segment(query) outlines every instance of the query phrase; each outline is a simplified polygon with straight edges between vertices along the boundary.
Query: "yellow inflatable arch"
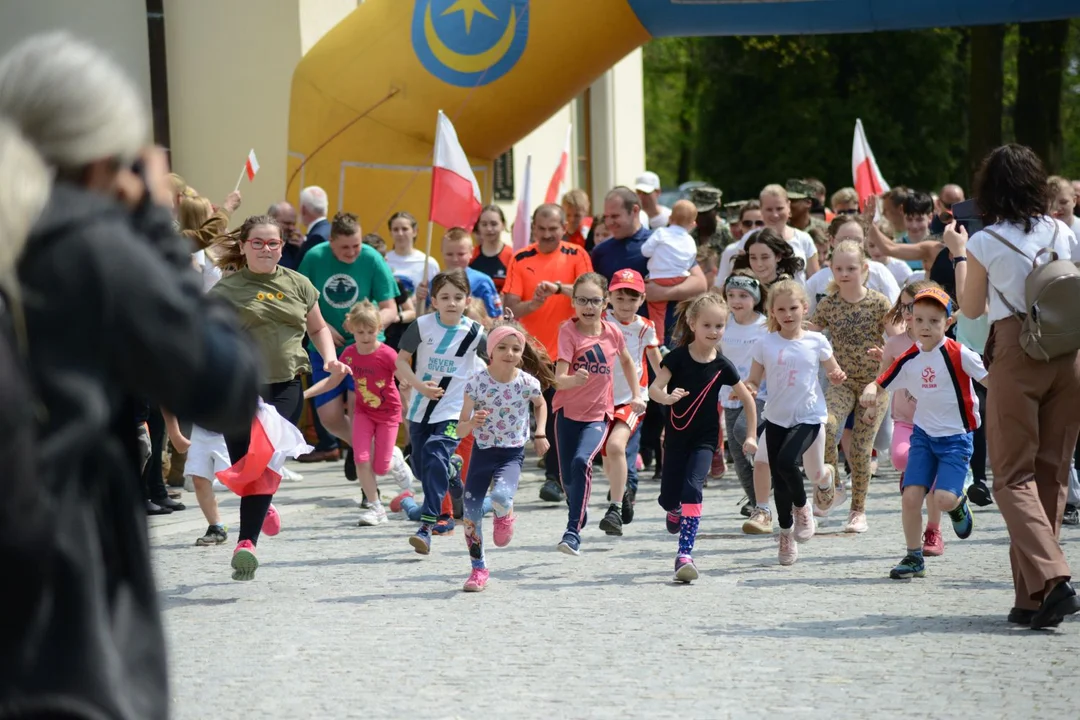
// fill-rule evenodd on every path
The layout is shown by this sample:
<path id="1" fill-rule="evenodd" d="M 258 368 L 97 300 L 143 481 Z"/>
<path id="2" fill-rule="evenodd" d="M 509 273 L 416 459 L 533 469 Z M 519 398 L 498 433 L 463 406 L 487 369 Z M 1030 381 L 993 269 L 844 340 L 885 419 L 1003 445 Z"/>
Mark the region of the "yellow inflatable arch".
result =
<path id="1" fill-rule="evenodd" d="M 1056 19 L 1080 13 L 1076 0 L 681 0 L 367 0 L 319 41 L 298 65 L 293 76 L 289 132 L 288 196 L 295 201 L 302 186 L 319 185 L 329 193 L 331 213 L 344 208 L 360 214 L 365 230 L 385 233 L 388 216 L 405 208 L 426 224 L 430 190 L 430 169 L 437 110 L 442 109 L 453 122 L 476 173 L 485 201 L 492 195 L 492 161 L 580 93 L 621 58 L 651 38 L 663 36 L 850 32 Z"/>

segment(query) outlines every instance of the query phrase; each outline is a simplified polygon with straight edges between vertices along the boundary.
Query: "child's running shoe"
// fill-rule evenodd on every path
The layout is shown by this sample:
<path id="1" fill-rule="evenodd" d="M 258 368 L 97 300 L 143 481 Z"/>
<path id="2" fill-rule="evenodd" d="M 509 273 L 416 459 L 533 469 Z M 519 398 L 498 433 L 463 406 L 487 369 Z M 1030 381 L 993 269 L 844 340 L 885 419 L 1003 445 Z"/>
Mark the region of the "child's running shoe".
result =
<path id="1" fill-rule="evenodd" d="M 771 511 L 767 509 L 755 506 L 750 517 L 742 524 L 742 530 L 745 534 L 756 535 L 769 535 L 773 532 Z"/>
<path id="2" fill-rule="evenodd" d="M 920 578 L 925 577 L 925 563 L 922 557 L 909 553 L 901 561 L 901 562 L 890 571 L 890 578 L 895 579 L 910 579 L 914 577 Z"/>
<path id="3" fill-rule="evenodd" d="M 410 489 L 406 489 L 393 498 L 390 503 L 390 510 L 395 513 L 403 511 L 402 502 L 406 497 L 410 498 L 414 498 L 414 492 Z"/>
<path id="4" fill-rule="evenodd" d="M 479 592 L 485 589 L 489 576 L 489 571 L 486 569 L 474 568 L 468 580 L 464 583 L 463 592 Z"/>
<path id="5" fill-rule="evenodd" d="M 276 536 L 281 531 L 281 522 L 280 517 L 275 507 L 271 503 L 265 516 L 262 528 L 262 533 L 271 536 Z"/>
<path id="6" fill-rule="evenodd" d="M 514 530 L 514 526 L 516 519 L 516 515 L 511 513 L 503 517 L 495 517 L 493 523 L 493 540 L 496 547 L 505 547 L 509 545 L 512 539 Z"/>
<path id="7" fill-rule="evenodd" d="M 431 531 L 431 535 L 442 536 L 448 536 L 453 535 L 455 527 L 455 522 L 452 516 L 448 515 L 440 515 L 437 521 Z"/>
<path id="8" fill-rule="evenodd" d="M 681 555 L 676 558 L 675 563 L 674 581 L 688 584 L 699 578 L 699 574 L 691 557 Z"/>
<path id="9" fill-rule="evenodd" d="M 681 528 L 681 521 L 682 517 L 681 508 L 675 512 L 666 512 L 666 528 L 669 533 L 674 535 L 679 533 Z"/>
<path id="10" fill-rule="evenodd" d="M 407 462 L 403 453 L 400 448 L 395 447 L 393 451 L 390 471 L 390 475 L 402 490 L 406 490 L 410 488 L 415 478 L 412 471 Z"/>
<path id="11" fill-rule="evenodd" d="M 798 549 L 794 534 L 793 528 L 781 529 L 779 535 L 779 541 L 778 560 L 780 565 L 785 566 L 789 566 L 794 564 L 798 557 Z"/>
<path id="12" fill-rule="evenodd" d="M 224 543 L 228 539 L 227 531 L 227 527 L 223 525 L 209 525 L 206 533 L 195 541 L 196 546 L 205 546 L 218 545 Z"/>
<path id="13" fill-rule="evenodd" d="M 628 488 L 625 492 L 621 504 L 621 518 L 624 525 L 632 522 L 634 518 L 634 507 L 636 499 L 636 493 L 632 490 Z"/>
<path id="14" fill-rule="evenodd" d="M 820 487 L 815 482 L 813 494 L 813 515 L 817 517 L 826 517 L 836 501 L 835 472 L 831 465 L 826 467 L 826 471 L 828 475 L 828 486 L 824 488 Z"/>
<path id="15" fill-rule="evenodd" d="M 868 529 L 868 525 L 865 513 L 858 511 L 850 511 L 849 518 L 843 529 L 844 533 L 865 533 Z"/>
<path id="16" fill-rule="evenodd" d="M 430 554 L 431 536 L 431 531 L 428 526 L 422 525 L 414 535 L 409 538 L 409 544 L 413 547 L 417 554 L 426 555 Z"/>
<path id="17" fill-rule="evenodd" d="M 571 530 L 566 530 L 557 548 L 562 553 L 573 556 L 580 556 L 580 536 L 575 532 Z"/>
<path id="18" fill-rule="evenodd" d="M 233 570 L 232 579 L 240 581 L 249 581 L 254 579 L 255 573 L 259 565 L 255 552 L 255 547 L 251 541 L 244 540 L 239 542 L 234 551 L 231 562 L 231 566 Z"/>
<path id="19" fill-rule="evenodd" d="M 794 535 L 796 542 L 802 543 L 807 542 L 813 537 L 816 531 L 816 523 L 809 504 L 800 507 L 793 507 L 794 531 Z"/>
<path id="20" fill-rule="evenodd" d="M 382 502 L 370 505 L 367 509 L 362 510 L 358 519 L 358 526 L 363 527 L 374 527 L 388 522 L 388 518 Z"/>
<path id="21" fill-rule="evenodd" d="M 617 504 L 611 503 L 605 515 L 599 523 L 599 528 L 605 532 L 608 536 L 622 536 L 623 532 L 622 527 L 623 523 L 620 511 Z"/>
<path id="22" fill-rule="evenodd" d="M 928 528 L 925 531 L 923 537 L 923 552 L 924 556 L 942 556 L 944 553 L 944 546 L 943 537 L 939 528 Z"/>
<path id="23" fill-rule="evenodd" d="M 966 494 L 961 496 L 961 503 L 954 509 L 949 511 L 948 514 L 952 522 L 953 528 L 958 538 L 963 539 L 967 539 L 972 534 L 973 528 L 973 517 Z"/>

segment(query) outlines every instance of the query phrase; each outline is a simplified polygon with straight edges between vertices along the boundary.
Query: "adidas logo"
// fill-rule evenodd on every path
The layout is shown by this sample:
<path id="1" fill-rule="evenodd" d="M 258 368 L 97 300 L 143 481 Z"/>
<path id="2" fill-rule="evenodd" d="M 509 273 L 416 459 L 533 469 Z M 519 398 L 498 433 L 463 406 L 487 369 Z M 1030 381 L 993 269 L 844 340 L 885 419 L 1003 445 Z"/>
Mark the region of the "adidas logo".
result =
<path id="1" fill-rule="evenodd" d="M 585 362 L 575 361 L 570 368 L 573 373 L 580 369 L 586 369 L 590 374 L 611 375 L 611 368 L 599 344 L 596 344 L 581 356 Z"/>

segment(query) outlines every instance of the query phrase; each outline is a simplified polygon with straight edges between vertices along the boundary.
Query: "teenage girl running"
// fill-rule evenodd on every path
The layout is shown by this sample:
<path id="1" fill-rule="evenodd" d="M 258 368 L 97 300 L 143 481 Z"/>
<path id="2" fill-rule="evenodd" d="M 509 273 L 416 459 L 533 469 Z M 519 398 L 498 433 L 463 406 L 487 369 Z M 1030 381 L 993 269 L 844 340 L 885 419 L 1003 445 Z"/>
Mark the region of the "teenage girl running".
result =
<path id="1" fill-rule="evenodd" d="M 679 534 L 679 546 L 675 561 L 675 581 L 688 583 L 699 577 L 692 556 L 702 510 L 702 488 L 716 450 L 720 424 L 720 410 L 716 400 L 721 387 L 729 386 L 733 395 L 739 398 L 750 426 L 757 426 L 757 409 L 753 396 L 741 380 L 737 369 L 717 348 L 729 315 L 723 297 L 713 293 L 706 293 L 681 304 L 674 335 L 679 346 L 665 356 L 650 390 L 650 399 L 671 407 L 665 430 L 664 455 L 659 503 L 667 513 L 666 521 L 668 533 Z M 757 449 L 756 435 L 745 438 L 741 451 L 752 455 Z"/>
<path id="2" fill-rule="evenodd" d="M 487 338 L 489 365 L 469 379 L 465 386 L 465 396 L 458 425 L 458 435 L 463 438 L 473 433 L 475 442 L 465 483 L 463 503 L 465 538 L 472 564 L 472 573 L 462 588 L 467 592 L 483 591 L 489 578 L 483 543 L 483 519 L 486 499 L 490 490 L 491 506 L 495 514 L 493 537 L 496 547 L 505 547 L 510 543 L 516 518 L 513 512 L 513 499 L 520 479 L 526 445 L 530 435 L 530 405 L 534 413 L 539 433 L 532 436 L 535 452 L 541 457 L 549 450 L 549 442 L 542 432 L 546 425 L 546 404 L 542 394 L 554 381 L 550 361 L 540 345 L 529 339 L 517 323 L 503 322 L 493 328 Z"/>

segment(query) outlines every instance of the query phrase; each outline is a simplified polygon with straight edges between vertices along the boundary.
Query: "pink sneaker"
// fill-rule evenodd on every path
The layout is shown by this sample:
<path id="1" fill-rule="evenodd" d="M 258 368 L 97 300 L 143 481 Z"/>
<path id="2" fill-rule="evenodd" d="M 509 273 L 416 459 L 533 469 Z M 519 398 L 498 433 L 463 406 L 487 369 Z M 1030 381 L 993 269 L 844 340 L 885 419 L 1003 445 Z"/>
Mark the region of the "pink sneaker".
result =
<path id="1" fill-rule="evenodd" d="M 944 553 L 944 546 L 943 537 L 939 528 L 927 528 L 924 533 L 923 540 L 923 552 L 925 556 L 942 556 Z"/>
<path id="2" fill-rule="evenodd" d="M 486 569 L 480 569 L 474 568 L 470 576 L 463 586 L 464 592 L 479 592 L 484 590 L 489 577 L 489 571 Z"/>
<path id="3" fill-rule="evenodd" d="M 493 525 L 493 536 L 495 547 L 505 547 L 509 545 L 512 539 L 514 530 L 514 524 L 516 520 L 516 515 L 512 513 L 503 517 L 495 517 Z"/>
<path id="4" fill-rule="evenodd" d="M 233 580 L 247 581 L 253 580 L 256 571 L 259 565 L 255 552 L 255 547 L 252 542 L 247 539 L 238 543 L 234 551 L 231 562 L 231 566 L 233 570 L 232 577 Z"/>
<path id="5" fill-rule="evenodd" d="M 389 506 L 391 511 L 397 513 L 402 511 L 402 501 L 407 497 L 414 497 L 414 494 L 412 490 L 404 490 L 392 499 Z"/>
<path id="6" fill-rule="evenodd" d="M 262 533 L 271 536 L 276 536 L 281 531 L 281 522 L 280 517 L 275 507 L 271 504 L 268 509 L 262 527 Z"/>
<path id="7" fill-rule="evenodd" d="M 781 529 L 779 536 L 779 543 L 778 560 L 780 565 L 785 566 L 789 566 L 794 564 L 798 557 L 798 550 L 796 540 L 792 529 L 785 530 Z"/>
<path id="8" fill-rule="evenodd" d="M 810 504 L 800 507 L 794 507 L 792 512 L 794 523 L 794 539 L 800 543 L 804 543 L 810 540 L 814 535 L 816 531 L 816 522 L 811 510 Z"/>

